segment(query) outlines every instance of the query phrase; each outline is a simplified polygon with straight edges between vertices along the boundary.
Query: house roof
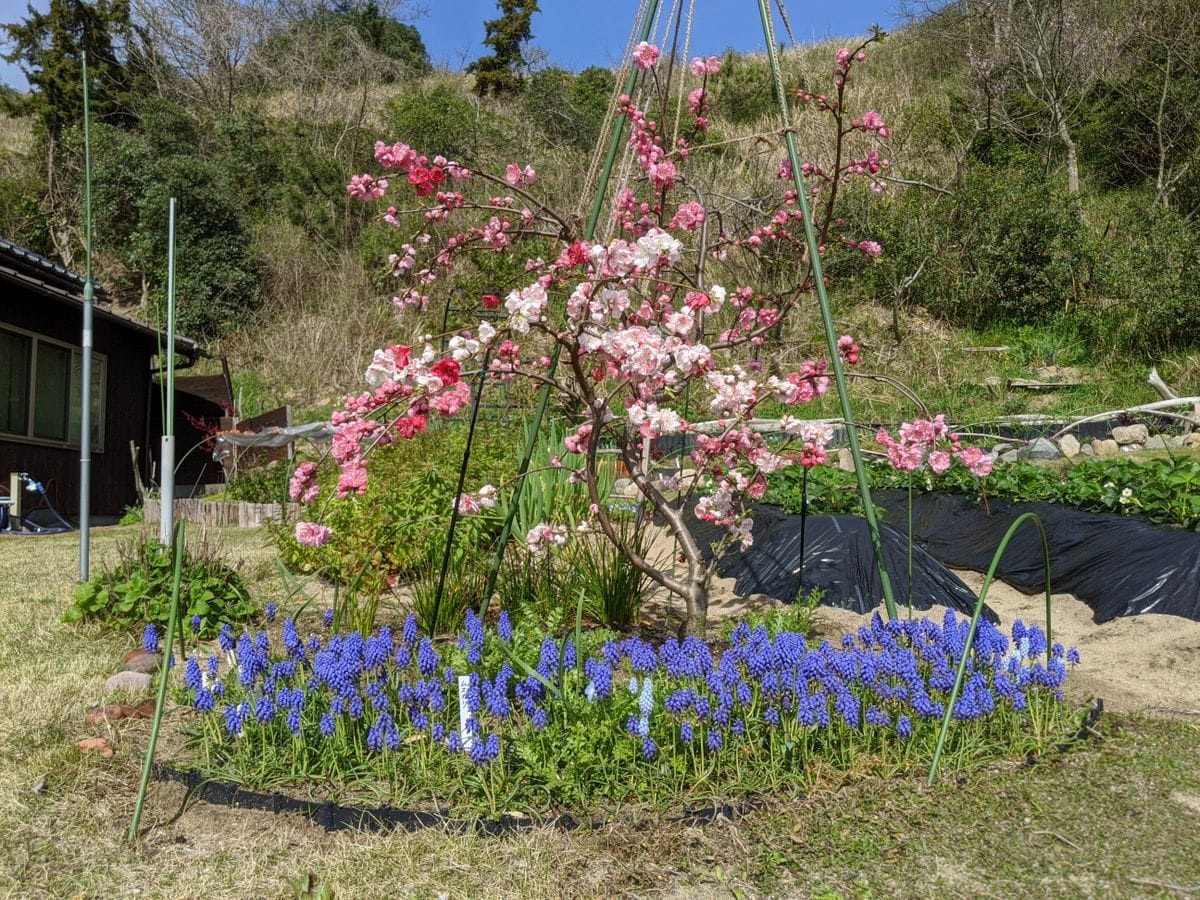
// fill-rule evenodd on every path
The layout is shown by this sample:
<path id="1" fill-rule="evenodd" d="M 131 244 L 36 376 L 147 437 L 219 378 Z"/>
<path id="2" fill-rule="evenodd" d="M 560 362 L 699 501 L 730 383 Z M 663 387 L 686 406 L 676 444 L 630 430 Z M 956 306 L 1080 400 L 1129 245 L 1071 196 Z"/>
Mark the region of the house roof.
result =
<path id="1" fill-rule="evenodd" d="M 82 310 L 85 278 L 54 261 L 0 237 L 0 278 L 29 286 L 48 296 L 65 301 Z M 162 334 L 160 330 L 122 315 L 114 310 L 107 300 L 107 292 L 97 284 L 94 290 L 94 314 L 129 330 L 156 337 Z M 185 354 L 194 360 L 201 352 L 198 342 L 177 334 L 175 338 L 176 350 Z"/>

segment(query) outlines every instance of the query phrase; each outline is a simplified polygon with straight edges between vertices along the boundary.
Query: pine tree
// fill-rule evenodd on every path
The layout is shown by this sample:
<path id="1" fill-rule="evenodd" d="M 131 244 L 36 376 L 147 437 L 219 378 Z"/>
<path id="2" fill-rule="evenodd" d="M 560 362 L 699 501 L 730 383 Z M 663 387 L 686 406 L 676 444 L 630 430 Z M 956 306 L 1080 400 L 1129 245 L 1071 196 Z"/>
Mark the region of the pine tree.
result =
<path id="1" fill-rule="evenodd" d="M 7 61 L 19 64 L 31 85 L 30 110 L 39 120 L 52 147 L 57 146 L 64 130 L 79 125 L 82 120 L 82 51 L 88 54 L 92 111 L 97 120 L 119 125 L 129 125 L 135 120 L 130 108 L 131 76 L 122 56 L 132 41 L 129 0 L 50 0 L 49 9 L 42 13 L 29 4 L 28 19 L 3 26 L 12 49 L 5 57 Z"/>
<path id="2" fill-rule="evenodd" d="M 486 36 L 483 43 L 493 49 L 492 55 L 481 57 L 469 66 L 467 71 L 476 74 L 475 91 L 482 96 L 497 96 L 519 92 L 523 84 L 520 69 L 525 62 L 522 52 L 523 45 L 532 38 L 531 21 L 533 14 L 539 11 L 537 0 L 498 0 L 497 6 L 501 13 L 499 18 L 485 21 Z"/>

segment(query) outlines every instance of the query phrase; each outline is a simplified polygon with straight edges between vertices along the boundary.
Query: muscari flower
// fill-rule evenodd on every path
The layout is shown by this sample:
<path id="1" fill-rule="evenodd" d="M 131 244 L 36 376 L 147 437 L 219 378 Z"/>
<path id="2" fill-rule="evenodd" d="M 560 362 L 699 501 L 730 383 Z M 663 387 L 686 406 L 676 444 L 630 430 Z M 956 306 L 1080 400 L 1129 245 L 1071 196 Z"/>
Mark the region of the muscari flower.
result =
<path id="1" fill-rule="evenodd" d="M 191 618 L 190 623 L 193 634 L 197 634 L 201 631 L 202 621 L 200 615 L 193 615 Z"/>
<path id="2" fill-rule="evenodd" d="M 273 623 L 276 617 L 277 607 L 274 602 L 268 602 L 265 607 L 264 611 L 266 620 L 269 623 Z"/>
<path id="3" fill-rule="evenodd" d="M 159 643 L 159 637 L 156 625 L 152 622 L 146 624 L 143 639 L 143 646 L 147 654 L 153 654 L 158 651 Z"/>

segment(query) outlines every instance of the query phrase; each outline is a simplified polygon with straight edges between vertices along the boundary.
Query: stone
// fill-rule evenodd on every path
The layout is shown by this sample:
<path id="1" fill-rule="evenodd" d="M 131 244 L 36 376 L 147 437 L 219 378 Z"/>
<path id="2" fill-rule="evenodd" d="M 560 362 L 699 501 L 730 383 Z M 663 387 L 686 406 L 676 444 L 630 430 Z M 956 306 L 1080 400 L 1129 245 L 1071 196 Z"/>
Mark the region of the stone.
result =
<path id="1" fill-rule="evenodd" d="M 147 700 L 135 706 L 119 704 L 92 707 L 85 716 L 85 724 L 96 725 L 111 721 L 123 719 L 139 719 L 152 717 L 155 709 L 155 700 Z"/>
<path id="2" fill-rule="evenodd" d="M 1010 443 L 1001 442 L 996 444 L 992 447 L 993 455 L 998 456 L 1004 453 L 1015 449 L 1014 445 Z"/>
<path id="3" fill-rule="evenodd" d="M 1018 461 L 1023 458 L 1023 451 L 1019 449 L 1012 449 L 1001 453 L 998 457 L 998 461 L 1002 463 L 1008 463 Z"/>
<path id="4" fill-rule="evenodd" d="M 1051 460 L 1060 458 L 1062 454 L 1059 447 L 1052 441 L 1044 437 L 1038 437 L 1024 448 L 1023 454 L 1025 458 L 1036 460 Z"/>
<path id="5" fill-rule="evenodd" d="M 111 676 L 105 683 L 105 692 L 127 691 L 138 693 L 142 693 L 150 690 L 153 683 L 152 675 L 146 673 L 127 671 L 121 671 Z"/>
<path id="6" fill-rule="evenodd" d="M 1079 455 L 1081 448 L 1080 442 L 1072 434 L 1064 434 L 1059 441 L 1059 448 L 1063 456 L 1070 458 Z"/>
<path id="7" fill-rule="evenodd" d="M 849 448 L 840 448 L 838 451 L 838 468 L 843 471 L 850 472 L 854 472 L 855 470 L 853 455 Z"/>
<path id="8" fill-rule="evenodd" d="M 114 750 L 104 738 L 85 738 L 77 741 L 77 746 L 82 755 L 88 755 L 92 753 L 97 753 L 103 757 L 110 758 L 114 755 Z"/>
<path id="9" fill-rule="evenodd" d="M 1166 438 L 1166 446 L 1170 448 L 1182 448 L 1186 446 L 1186 436 L 1182 435 L 1174 435 Z"/>
<path id="10" fill-rule="evenodd" d="M 1150 450 L 1164 450 L 1167 446 L 1166 440 L 1162 436 L 1156 435 L 1147 438 L 1143 445 L 1143 449 Z"/>
<path id="11" fill-rule="evenodd" d="M 1149 436 L 1148 428 L 1142 424 L 1136 424 L 1128 426 L 1118 426 L 1113 428 L 1112 433 L 1112 439 L 1118 444 L 1123 446 L 1126 445 L 1145 442 Z"/>
<path id="12" fill-rule="evenodd" d="M 1110 457 L 1120 454 L 1120 446 L 1115 439 L 1102 439 L 1093 441 L 1091 445 L 1097 457 Z"/>
<path id="13" fill-rule="evenodd" d="M 157 672 L 161 664 L 161 654 L 155 653 L 147 653 L 143 647 L 126 654 L 119 671 L 138 672 L 149 674 L 153 674 Z"/>
<path id="14" fill-rule="evenodd" d="M 1200 432 L 1196 432 L 1185 436 L 1183 446 L 1191 449 L 1200 448 Z"/>
<path id="15" fill-rule="evenodd" d="M 1091 458 L 1095 456 L 1096 454 L 1091 443 L 1089 442 L 1081 446 L 1080 452 L 1082 456 Z"/>

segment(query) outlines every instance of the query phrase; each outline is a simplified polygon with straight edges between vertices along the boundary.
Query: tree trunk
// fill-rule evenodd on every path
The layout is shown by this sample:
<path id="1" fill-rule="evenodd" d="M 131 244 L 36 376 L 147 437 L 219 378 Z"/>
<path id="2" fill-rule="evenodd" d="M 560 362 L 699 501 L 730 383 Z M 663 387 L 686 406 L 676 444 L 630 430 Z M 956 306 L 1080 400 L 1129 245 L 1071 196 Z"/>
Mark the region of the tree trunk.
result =
<path id="1" fill-rule="evenodd" d="M 680 626 L 679 633 L 680 639 L 690 636 L 702 640 L 706 639 L 707 626 L 708 590 L 705 584 L 694 581 L 690 585 L 689 594 L 686 600 L 686 610 L 684 619 Z"/>
<path id="2" fill-rule="evenodd" d="M 1075 197 L 1079 195 L 1079 178 L 1077 146 L 1072 137 L 1065 117 L 1059 114 L 1058 119 L 1058 133 L 1066 151 L 1066 159 L 1068 182 L 1068 192 L 1070 196 Z"/>

